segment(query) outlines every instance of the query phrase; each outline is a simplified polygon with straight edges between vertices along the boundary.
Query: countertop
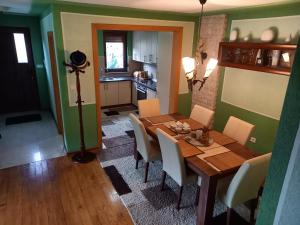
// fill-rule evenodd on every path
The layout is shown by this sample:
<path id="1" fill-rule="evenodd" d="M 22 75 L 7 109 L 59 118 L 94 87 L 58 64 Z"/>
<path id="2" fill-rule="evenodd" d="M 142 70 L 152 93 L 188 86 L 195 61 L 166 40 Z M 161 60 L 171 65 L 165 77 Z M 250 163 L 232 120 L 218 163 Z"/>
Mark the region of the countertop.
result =
<path id="1" fill-rule="evenodd" d="M 101 83 L 110 82 L 128 81 L 136 82 L 138 84 L 148 88 L 154 91 L 156 91 L 157 84 L 158 83 L 152 80 L 153 79 L 148 80 L 144 80 L 137 78 L 136 78 L 132 76 L 113 76 L 115 77 L 109 76 L 111 77 L 101 77 L 100 80 Z"/>

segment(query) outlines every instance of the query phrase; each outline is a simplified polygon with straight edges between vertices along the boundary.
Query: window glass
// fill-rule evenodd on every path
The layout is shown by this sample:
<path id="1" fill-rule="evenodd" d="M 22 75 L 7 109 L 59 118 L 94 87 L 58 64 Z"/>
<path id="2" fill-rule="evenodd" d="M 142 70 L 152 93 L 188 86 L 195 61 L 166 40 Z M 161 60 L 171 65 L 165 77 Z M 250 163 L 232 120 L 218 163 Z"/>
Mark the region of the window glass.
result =
<path id="1" fill-rule="evenodd" d="M 16 49 L 18 63 L 28 63 L 27 51 L 26 50 L 25 38 L 23 33 L 14 33 L 13 36 L 14 36 L 14 40 Z"/>
<path id="2" fill-rule="evenodd" d="M 106 59 L 107 69 L 120 69 L 124 68 L 124 46 L 123 42 L 106 42 Z"/>

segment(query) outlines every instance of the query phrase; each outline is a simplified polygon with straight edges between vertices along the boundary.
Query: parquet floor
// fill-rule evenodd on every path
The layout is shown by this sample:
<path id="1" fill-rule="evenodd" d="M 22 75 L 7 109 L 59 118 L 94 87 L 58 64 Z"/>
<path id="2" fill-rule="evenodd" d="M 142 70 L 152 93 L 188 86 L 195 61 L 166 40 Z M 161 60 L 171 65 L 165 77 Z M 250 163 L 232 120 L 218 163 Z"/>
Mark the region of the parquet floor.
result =
<path id="1" fill-rule="evenodd" d="M 29 164 L 0 170 L 0 225 L 118 225 L 133 224 L 128 212 L 122 203 L 109 180 L 100 166 L 97 161 L 87 164 L 76 164 L 72 163 L 71 159 L 66 156 L 58 158 L 36 162 Z"/>

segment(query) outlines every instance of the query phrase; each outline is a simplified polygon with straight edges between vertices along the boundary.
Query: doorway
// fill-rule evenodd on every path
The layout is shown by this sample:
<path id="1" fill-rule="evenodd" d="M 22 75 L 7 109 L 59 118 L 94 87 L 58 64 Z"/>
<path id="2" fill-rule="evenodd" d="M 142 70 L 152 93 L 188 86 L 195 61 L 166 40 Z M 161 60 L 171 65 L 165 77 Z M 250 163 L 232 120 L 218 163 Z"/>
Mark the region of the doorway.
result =
<path id="1" fill-rule="evenodd" d="M 0 47 L 1 51 L 0 58 L 0 65 L 1 69 L 0 78 L 0 95 L 2 102 L 0 109 L 0 113 L 12 113 L 33 110 L 38 110 L 40 106 L 37 84 L 30 36 L 30 31 L 26 28 L 22 28 L 0 27 Z"/>
<path id="2" fill-rule="evenodd" d="M 138 25 L 114 24 L 92 24 L 92 42 L 93 50 L 94 74 L 95 83 L 96 101 L 96 107 L 98 140 L 98 146 L 100 147 L 102 144 L 102 139 L 101 120 L 102 116 L 101 111 L 102 100 L 103 102 L 102 96 L 97 93 L 103 92 L 99 82 L 99 71 L 100 65 L 98 53 L 99 46 L 98 45 L 98 30 L 107 30 L 130 31 L 141 31 L 168 32 L 172 33 L 173 39 L 172 47 L 170 48 L 172 51 L 172 57 L 170 60 L 171 70 L 170 74 L 171 74 L 170 80 L 172 80 L 172 84 L 170 87 L 168 97 L 169 95 L 169 100 L 168 113 L 177 112 L 178 100 L 179 81 L 180 75 L 181 61 L 182 43 L 183 31 L 183 27 L 161 26 Z"/>

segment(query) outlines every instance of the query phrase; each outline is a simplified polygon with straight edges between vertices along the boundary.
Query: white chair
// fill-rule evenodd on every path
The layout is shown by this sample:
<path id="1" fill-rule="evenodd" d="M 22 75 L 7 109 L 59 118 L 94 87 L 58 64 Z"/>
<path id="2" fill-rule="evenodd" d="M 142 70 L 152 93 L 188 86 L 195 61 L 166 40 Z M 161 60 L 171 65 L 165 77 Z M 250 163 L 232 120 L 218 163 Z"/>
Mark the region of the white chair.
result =
<path id="1" fill-rule="evenodd" d="M 210 125 L 215 112 L 211 110 L 206 108 L 199 105 L 195 105 L 190 115 L 190 118 L 196 121 L 197 121 L 207 127 L 211 126 Z"/>
<path id="2" fill-rule="evenodd" d="M 145 174 L 144 181 L 146 184 L 147 180 L 149 167 L 149 163 L 152 161 L 161 160 L 161 155 L 158 144 L 153 140 L 150 141 L 150 140 L 147 134 L 144 126 L 142 123 L 134 114 L 130 113 L 129 115 L 134 130 L 136 142 L 136 147 L 138 152 L 139 152 L 146 163 L 145 166 Z M 136 160 L 136 170 L 138 166 L 138 160 Z"/>
<path id="3" fill-rule="evenodd" d="M 157 130 L 157 134 L 159 141 L 163 162 L 163 172 L 162 177 L 161 190 L 163 190 L 166 176 L 167 173 L 180 187 L 179 195 L 177 204 L 177 208 L 179 211 L 181 199 L 182 196 L 183 186 L 186 185 L 197 182 L 198 176 L 192 172 L 187 170 L 180 150 L 178 145 L 177 140 L 172 137 L 165 132 L 158 128 Z M 201 179 L 199 179 L 197 184 L 201 183 Z"/>
<path id="4" fill-rule="evenodd" d="M 152 99 L 143 100 L 139 100 L 138 102 L 138 106 L 139 114 L 140 118 L 151 117 L 155 116 L 159 116 L 160 114 L 160 103 L 159 99 L 155 98 Z"/>
<path id="5" fill-rule="evenodd" d="M 254 130 L 255 126 L 249 123 L 232 116 L 230 116 L 228 121 L 222 133 L 234 139 L 240 143 L 241 145 L 245 145 L 249 139 L 251 132 Z"/>
<path id="6" fill-rule="evenodd" d="M 267 174 L 270 160 L 272 154 L 270 153 L 264 155 L 245 161 L 233 178 L 230 183 L 221 181 L 218 185 L 218 195 L 221 200 L 227 207 L 227 225 L 231 224 L 230 223 L 230 218 L 233 207 L 251 200 L 251 205 L 250 221 L 252 225 L 254 221 L 255 208 L 256 210 L 260 190 L 263 184 Z"/>

